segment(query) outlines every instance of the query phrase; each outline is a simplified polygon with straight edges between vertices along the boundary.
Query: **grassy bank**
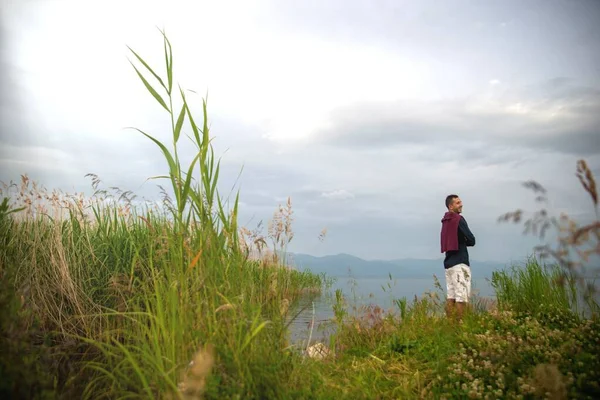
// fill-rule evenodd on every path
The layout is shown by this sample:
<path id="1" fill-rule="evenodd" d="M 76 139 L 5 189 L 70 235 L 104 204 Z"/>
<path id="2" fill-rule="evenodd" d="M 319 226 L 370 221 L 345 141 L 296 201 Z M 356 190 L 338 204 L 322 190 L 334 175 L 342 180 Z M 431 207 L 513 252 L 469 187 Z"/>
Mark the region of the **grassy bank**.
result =
<path id="1" fill-rule="evenodd" d="M 599 378 L 600 356 L 600 322 L 596 311 L 584 316 L 570 295 L 578 290 L 574 279 L 567 277 L 559 267 L 544 267 L 533 257 L 529 262 L 494 274 L 492 281 L 498 301 L 474 298 L 469 313 L 460 325 L 444 317 L 443 291 L 434 292 L 414 300 L 398 299 L 396 309 L 385 312 L 377 307 L 364 307 L 355 316 L 339 312 L 338 334 L 335 338 L 335 355 L 323 361 L 313 361 L 310 369 L 320 383 L 316 386 L 315 398 L 476 398 L 597 398 L 600 394 Z M 588 300 L 591 310 L 598 310 L 597 298 Z M 564 278 L 565 286 L 560 285 L 556 278 Z"/>
<path id="2" fill-rule="evenodd" d="M 13 193 L 20 203 L 32 207 L 11 216 L 1 215 L 0 226 L 0 269 L 2 276 L 3 348 L 2 377 L 5 390 L 16 385 L 22 395 L 36 389 L 28 382 L 40 379 L 39 386 L 67 397 L 111 398 L 128 394 L 150 397 L 177 392 L 179 383 L 206 389 L 217 398 L 237 392 L 246 399 L 250 393 L 258 397 L 277 392 L 293 368 L 290 358 L 281 356 L 287 346 L 285 325 L 288 309 L 303 292 L 319 289 L 322 283 L 321 277 L 284 268 L 275 263 L 249 260 L 243 250 L 223 245 L 217 250 L 196 233 L 191 233 L 181 245 L 180 236 L 168 214 L 152 210 L 137 211 L 124 205 L 104 205 L 104 198 L 89 200 L 45 193 L 25 180 Z M 218 366 L 218 379 L 203 383 L 204 375 L 195 379 L 182 377 L 190 361 L 203 357 L 211 362 L 204 367 Z M 34 212 L 42 202 L 55 212 L 54 218 Z M 34 348 L 41 358 L 27 355 Z"/>
<path id="3" fill-rule="evenodd" d="M 2 218 L 2 344 L 2 392 L 20 398 L 201 398 L 265 398 L 542 398 L 547 391 L 557 398 L 596 398 L 600 393 L 598 381 L 600 337 L 598 317 L 583 318 L 569 299 L 576 287 L 556 285 L 560 270 L 545 270 L 533 258 L 527 265 L 494 274 L 492 285 L 496 288 L 497 304 L 475 299 L 473 310 L 459 326 L 443 317 L 443 292 L 434 293 L 412 301 L 400 298 L 394 311 L 368 306 L 351 315 L 340 294 L 335 309 L 336 334 L 326 344 L 330 353 L 323 359 L 306 358 L 286 341 L 285 321 L 298 296 L 321 285 L 320 278 L 273 265 L 245 259 L 243 253 L 226 255 L 220 260 L 200 259 L 190 252 L 188 262 L 174 267 L 178 252 L 170 221 L 153 213 L 137 216 L 107 207 L 99 216 L 112 212 L 112 222 L 100 223 L 97 217 L 86 222 L 72 216 L 61 222 L 47 218 Z"/>
<path id="4" fill-rule="evenodd" d="M 66 399 L 77 398 L 244 399 L 511 398 L 599 398 L 598 382 L 600 337 L 597 304 L 590 306 L 593 315 L 583 318 L 571 300 L 577 290 L 567 278 L 563 289 L 555 282 L 558 272 L 546 272 L 534 259 L 516 271 L 493 275 L 498 303 L 477 302 L 461 325 L 444 318 L 442 296 L 438 292 L 413 301 L 400 298 L 394 311 L 371 306 L 351 315 L 340 292 L 334 307 L 336 332 L 329 340 L 325 358 L 311 358 L 287 341 L 290 311 L 301 296 L 321 289 L 325 278 L 287 268 L 271 255 L 283 250 L 291 238 L 290 206 L 281 208 L 270 229 L 271 249 L 265 247 L 268 241 L 237 226 L 237 199 L 224 199 L 218 192 L 219 168 L 211 147 L 206 103 L 197 117 L 182 90 L 173 90 L 173 63 L 169 43 L 165 36 L 165 72 L 162 77 L 133 52 L 132 58 L 143 84 L 171 123 L 172 143 L 164 144 L 151 134 L 140 131 L 164 156 L 170 197 L 160 204 L 145 205 L 130 198 L 130 193 L 102 191 L 97 177 L 91 176 L 96 195 L 89 197 L 46 191 L 24 177 L 19 184 L 3 186 L 0 197 L 7 199 L 0 208 L 0 397 Z M 186 166 L 178 155 L 181 136 L 188 136 L 198 151 Z"/>

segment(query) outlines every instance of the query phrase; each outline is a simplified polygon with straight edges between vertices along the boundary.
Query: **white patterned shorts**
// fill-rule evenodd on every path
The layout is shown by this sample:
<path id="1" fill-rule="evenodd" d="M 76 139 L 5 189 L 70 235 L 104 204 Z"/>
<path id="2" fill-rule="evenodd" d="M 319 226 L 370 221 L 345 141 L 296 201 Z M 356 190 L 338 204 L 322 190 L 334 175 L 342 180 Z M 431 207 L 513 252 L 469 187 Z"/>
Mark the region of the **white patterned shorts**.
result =
<path id="1" fill-rule="evenodd" d="M 459 264 L 445 270 L 447 293 L 447 299 L 453 299 L 457 302 L 468 302 L 471 294 L 471 272 L 470 267 L 465 264 Z"/>

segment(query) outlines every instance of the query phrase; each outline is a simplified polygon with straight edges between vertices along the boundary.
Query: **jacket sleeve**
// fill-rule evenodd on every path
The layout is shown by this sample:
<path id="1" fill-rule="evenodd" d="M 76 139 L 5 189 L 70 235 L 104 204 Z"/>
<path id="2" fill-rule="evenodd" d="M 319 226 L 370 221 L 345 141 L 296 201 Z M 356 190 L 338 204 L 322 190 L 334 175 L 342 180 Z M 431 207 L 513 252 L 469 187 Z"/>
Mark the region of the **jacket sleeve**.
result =
<path id="1" fill-rule="evenodd" d="M 476 240 L 475 241 L 475 236 L 473 234 L 470 230 L 466 221 L 462 216 L 459 222 L 459 228 L 460 232 L 464 235 L 466 241 L 466 245 L 469 246 L 475 246 Z"/>

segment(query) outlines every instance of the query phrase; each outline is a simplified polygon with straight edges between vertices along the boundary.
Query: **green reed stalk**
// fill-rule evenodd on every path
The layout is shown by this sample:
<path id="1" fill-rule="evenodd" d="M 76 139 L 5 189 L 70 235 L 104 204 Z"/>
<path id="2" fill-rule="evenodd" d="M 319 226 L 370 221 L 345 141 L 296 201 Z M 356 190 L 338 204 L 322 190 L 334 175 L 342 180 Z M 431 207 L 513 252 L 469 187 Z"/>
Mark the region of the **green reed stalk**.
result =
<path id="1" fill-rule="evenodd" d="M 144 76 L 136 66 L 130 61 L 140 79 L 148 91 L 169 114 L 172 132 L 172 152 L 159 140 L 138 128 L 132 128 L 143 134 L 159 147 L 167 163 L 169 174 L 149 179 L 165 178 L 170 180 L 176 203 L 173 212 L 175 223 L 175 230 L 180 236 L 180 257 L 184 258 L 183 241 L 188 233 L 192 222 L 198 227 L 205 244 L 218 247 L 228 245 L 235 248 L 238 244 L 237 221 L 236 217 L 238 208 L 239 191 L 234 203 L 232 214 L 228 215 L 225 211 L 217 190 L 217 185 L 221 161 L 215 162 L 214 152 L 210 143 L 206 100 L 203 99 L 203 120 L 201 126 L 196 123 L 183 89 L 179 87 L 181 106 L 177 114 L 174 109 L 173 76 L 173 64 L 172 47 L 165 33 L 161 31 L 163 38 L 167 85 L 140 55 L 130 48 L 133 55 L 158 84 L 160 88 L 155 88 L 149 81 L 150 77 Z M 191 139 L 198 151 L 187 168 L 183 168 L 179 157 L 178 144 L 186 119 L 193 133 Z M 196 181 L 192 174 L 197 163 L 199 167 L 199 176 Z M 158 93 L 161 87 L 164 95 Z M 216 205 L 216 215 L 212 215 Z M 166 95 L 167 101 L 163 100 Z"/>

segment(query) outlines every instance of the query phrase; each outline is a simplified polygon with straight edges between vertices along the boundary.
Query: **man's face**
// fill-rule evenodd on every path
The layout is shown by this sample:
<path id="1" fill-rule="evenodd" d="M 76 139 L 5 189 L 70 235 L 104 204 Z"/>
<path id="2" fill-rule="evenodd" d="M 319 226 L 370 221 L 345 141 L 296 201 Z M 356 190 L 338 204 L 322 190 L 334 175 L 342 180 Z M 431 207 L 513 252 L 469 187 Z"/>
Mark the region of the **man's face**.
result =
<path id="1" fill-rule="evenodd" d="M 450 211 L 461 214 L 463 206 L 462 201 L 460 198 L 455 198 L 449 208 Z"/>

